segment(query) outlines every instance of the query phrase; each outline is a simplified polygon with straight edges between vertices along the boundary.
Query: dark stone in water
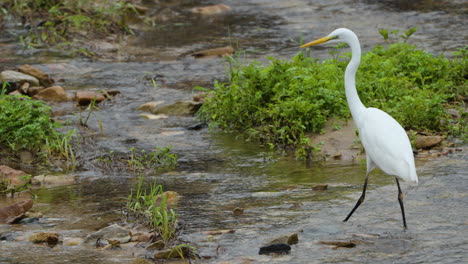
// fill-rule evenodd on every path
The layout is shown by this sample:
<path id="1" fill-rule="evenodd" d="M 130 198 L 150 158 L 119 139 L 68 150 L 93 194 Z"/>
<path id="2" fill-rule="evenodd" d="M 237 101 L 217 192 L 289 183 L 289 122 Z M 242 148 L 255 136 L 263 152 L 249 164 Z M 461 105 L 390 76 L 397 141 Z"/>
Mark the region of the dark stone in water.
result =
<path id="1" fill-rule="evenodd" d="M 260 248 L 259 255 L 266 254 L 289 254 L 291 249 L 291 248 L 289 245 L 281 243 L 277 243 L 279 244 L 273 244 L 266 246 Z"/>
<path id="2" fill-rule="evenodd" d="M 13 231 L 9 232 L 0 233 L 0 241 L 13 241 L 18 235 L 18 233 Z"/>
<path id="3" fill-rule="evenodd" d="M 30 217 L 28 218 L 24 218 L 18 221 L 18 224 L 30 224 L 39 222 L 39 218 L 37 217 Z"/>
<path id="4" fill-rule="evenodd" d="M 200 123 L 187 127 L 188 130 L 199 130 L 203 128 L 207 127 L 207 124 L 203 122 L 201 123 Z"/>

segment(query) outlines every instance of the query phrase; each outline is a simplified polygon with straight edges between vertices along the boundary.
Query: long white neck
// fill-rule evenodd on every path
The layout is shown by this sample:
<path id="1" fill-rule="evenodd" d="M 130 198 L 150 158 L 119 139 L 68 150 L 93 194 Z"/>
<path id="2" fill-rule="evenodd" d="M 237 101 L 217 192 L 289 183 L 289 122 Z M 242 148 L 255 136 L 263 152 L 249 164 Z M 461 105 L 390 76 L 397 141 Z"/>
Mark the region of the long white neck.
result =
<path id="1" fill-rule="evenodd" d="M 360 99 L 357 92 L 355 84 L 355 79 L 356 73 L 360 63 L 361 57 L 361 50 L 358 38 L 353 34 L 347 39 L 346 43 L 350 46 L 352 53 L 352 57 L 346 69 L 345 74 L 345 89 L 347 101 L 353 118 L 356 124 L 360 123 L 361 114 L 365 108 Z"/>

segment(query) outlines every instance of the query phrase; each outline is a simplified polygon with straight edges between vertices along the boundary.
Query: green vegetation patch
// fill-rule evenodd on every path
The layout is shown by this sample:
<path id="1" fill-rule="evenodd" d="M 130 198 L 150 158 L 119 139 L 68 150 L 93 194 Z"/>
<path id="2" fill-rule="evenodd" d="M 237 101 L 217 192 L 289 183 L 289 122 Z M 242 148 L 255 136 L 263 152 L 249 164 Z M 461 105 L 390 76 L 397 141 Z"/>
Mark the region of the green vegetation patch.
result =
<path id="1" fill-rule="evenodd" d="M 216 126 L 228 131 L 243 132 L 248 138 L 253 137 L 264 143 L 287 146 L 295 146 L 301 155 L 310 143 L 307 133 L 321 133 L 328 118 L 351 118 L 345 97 L 344 82 L 344 72 L 350 58 L 350 54 L 339 55 L 338 48 L 331 53 L 331 58 L 322 62 L 301 52 L 286 62 L 270 57 L 270 64 L 265 66 L 257 61 L 244 66 L 234 59 L 229 57 L 230 67 L 228 82 L 214 82 L 214 88 L 199 113 L 201 118 Z M 452 59 L 434 55 L 409 44 L 400 42 L 387 46 L 377 46 L 363 55 L 356 81 L 358 92 L 362 101 L 366 106 L 379 108 L 390 114 L 407 129 L 420 130 L 438 133 L 459 135 L 466 132 L 466 121 L 453 119 L 446 112 L 446 108 L 459 108 L 463 103 L 463 98 L 468 95 L 466 78 L 467 74 L 468 48 L 460 49 Z"/>
<path id="2" fill-rule="evenodd" d="M 118 0 L 10 0 L 4 0 L 0 6 L 1 16 L 8 15 L 14 18 L 21 21 L 27 30 L 25 34 L 20 36 L 22 44 L 27 47 L 32 47 L 44 45 L 67 44 L 77 38 L 84 38 L 104 36 L 114 33 L 127 33 L 131 32 L 126 21 L 127 16 L 138 13 L 135 7 L 130 1 Z"/>
<path id="3" fill-rule="evenodd" d="M 35 153 L 43 154 L 48 157 L 54 156 L 66 158 L 69 162 L 74 160 L 73 152 L 69 142 L 73 131 L 67 134 L 63 134 L 55 130 L 61 126 L 51 118 L 51 108 L 42 101 L 33 100 L 26 96 L 11 96 L 0 93 L 0 147 L 6 148 L 14 153 L 23 150 L 29 150 Z"/>
<path id="4" fill-rule="evenodd" d="M 144 184 L 144 174 L 140 174 L 138 180 L 136 187 L 132 190 L 127 199 L 127 206 L 128 212 L 136 216 L 145 220 L 146 224 L 150 226 L 155 231 L 157 236 L 165 241 L 168 241 L 176 236 L 176 212 L 172 209 L 168 208 L 166 201 L 167 201 L 167 196 L 163 191 L 162 186 L 154 182 L 150 185 L 150 188 L 146 188 L 147 184 Z"/>

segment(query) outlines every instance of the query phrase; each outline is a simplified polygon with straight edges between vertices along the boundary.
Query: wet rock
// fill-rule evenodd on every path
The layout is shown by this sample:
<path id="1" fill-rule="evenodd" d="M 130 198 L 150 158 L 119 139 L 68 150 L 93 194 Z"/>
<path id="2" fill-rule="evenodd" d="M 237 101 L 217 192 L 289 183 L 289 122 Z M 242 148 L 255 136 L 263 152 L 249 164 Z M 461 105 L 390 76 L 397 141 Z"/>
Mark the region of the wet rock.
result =
<path id="1" fill-rule="evenodd" d="M 205 50 L 193 53 L 193 54 L 190 55 L 196 58 L 213 57 L 221 57 L 228 56 L 234 54 L 235 51 L 233 47 L 229 46 L 224 47 Z"/>
<path id="2" fill-rule="evenodd" d="M 16 220 L 19 217 L 24 217 L 24 213 L 30 209 L 33 205 L 33 200 L 31 199 L 27 199 L 29 200 L 22 201 L 5 207 L 1 207 L 0 210 L 0 221 L 8 222 Z"/>
<path id="3" fill-rule="evenodd" d="M 7 70 L 0 73 L 0 82 L 10 82 L 19 83 L 21 84 L 26 82 L 30 83 L 31 86 L 39 86 L 39 80 L 36 78 L 32 76 L 20 72 L 9 70 Z"/>
<path id="4" fill-rule="evenodd" d="M 39 222 L 39 218 L 37 217 L 27 217 L 22 219 L 17 222 L 19 224 L 31 224 Z"/>
<path id="5" fill-rule="evenodd" d="M 155 263 L 147 259 L 141 258 L 140 257 L 136 259 L 131 262 L 130 264 L 152 264 Z"/>
<path id="6" fill-rule="evenodd" d="M 232 212 L 234 216 L 239 216 L 243 215 L 244 211 L 244 209 L 240 208 L 235 208 Z"/>
<path id="7" fill-rule="evenodd" d="M 131 241 L 134 242 L 149 242 L 153 236 L 151 233 L 146 232 L 140 233 L 142 232 L 137 232 L 139 233 L 132 234 Z"/>
<path id="8" fill-rule="evenodd" d="M 118 45 L 107 41 L 99 40 L 93 40 L 88 43 L 88 47 L 90 51 L 92 51 L 96 53 L 108 53 L 117 52 L 119 48 Z"/>
<path id="9" fill-rule="evenodd" d="M 20 170 L 16 170 L 10 167 L 1 164 L 0 169 L 0 181 L 8 181 L 8 185 L 18 186 L 26 184 L 30 180 L 28 174 Z"/>
<path id="10" fill-rule="evenodd" d="M 18 92 L 21 94 L 27 94 L 29 87 L 30 89 L 30 84 L 27 82 L 23 83 L 18 89 L 18 90 L 15 91 Z"/>
<path id="11" fill-rule="evenodd" d="M 137 108 L 136 110 L 146 112 L 152 112 L 152 110 L 156 108 L 159 105 L 164 104 L 164 101 L 152 101 L 154 102 L 149 102 L 142 105 Z"/>
<path id="12" fill-rule="evenodd" d="M 291 249 L 291 247 L 287 244 L 281 243 L 277 243 L 279 244 L 272 244 L 267 246 L 261 247 L 259 251 L 259 255 L 276 254 L 289 254 Z"/>
<path id="13" fill-rule="evenodd" d="M 64 89 L 60 86 L 51 86 L 53 87 L 46 88 L 42 90 L 32 98 L 39 100 L 55 102 L 64 102 L 68 100 L 67 94 L 66 93 Z"/>
<path id="14" fill-rule="evenodd" d="M 45 73 L 41 70 L 30 65 L 26 64 L 21 66 L 18 69 L 19 72 L 32 76 L 38 79 L 41 86 L 49 87 L 53 85 L 55 81 L 51 78 L 50 78 L 48 74 Z"/>
<path id="15" fill-rule="evenodd" d="M 119 243 L 123 244 L 128 242 L 131 240 L 131 236 L 130 232 L 126 229 L 116 224 L 113 224 L 113 225 L 103 228 L 96 232 L 89 235 L 85 238 L 84 243 L 89 244 L 96 244 L 98 240 L 115 240 L 119 241 Z"/>
<path id="16" fill-rule="evenodd" d="M 45 243 L 50 246 L 54 246 L 58 244 L 59 240 L 59 235 L 58 233 L 48 232 L 38 232 L 40 233 L 36 233 L 32 234 L 29 238 L 29 242 L 30 241 L 37 244 L 41 243 Z"/>
<path id="17" fill-rule="evenodd" d="M 16 216 L 8 218 L 6 221 L 7 224 L 17 224 L 22 220 L 25 218 L 25 214 L 23 213 L 21 214 L 20 214 Z"/>
<path id="18" fill-rule="evenodd" d="M 187 116 L 194 115 L 201 107 L 202 103 L 189 100 L 185 100 L 183 101 L 178 101 L 172 104 L 165 104 L 161 101 L 147 103 L 137 108 L 137 110 L 150 112 L 154 114 L 161 114 L 181 116 Z"/>
<path id="19" fill-rule="evenodd" d="M 236 231 L 232 229 L 222 229 L 218 230 L 213 230 L 201 232 L 205 235 L 219 235 L 233 233 Z"/>
<path id="20" fill-rule="evenodd" d="M 437 145 L 443 141 L 444 137 L 442 136 L 430 136 L 418 135 L 416 138 L 416 140 L 415 145 L 416 149 L 426 149 L 431 148 Z"/>
<path id="21" fill-rule="evenodd" d="M 164 131 L 158 134 L 161 136 L 177 136 L 182 135 L 186 132 L 182 131 Z"/>
<path id="22" fill-rule="evenodd" d="M 320 244 L 329 245 L 335 246 L 334 249 L 341 248 L 352 248 L 356 246 L 356 244 L 354 242 L 350 241 L 319 241 Z"/>
<path id="23" fill-rule="evenodd" d="M 66 237 L 68 238 L 63 238 L 63 245 L 66 246 L 74 246 L 79 245 L 83 243 L 83 239 L 81 238 L 74 238 Z"/>
<path id="24" fill-rule="evenodd" d="M 0 233 L 0 241 L 13 241 L 19 236 L 18 232 L 12 231 L 8 231 L 6 232 Z"/>
<path id="25" fill-rule="evenodd" d="M 199 130 L 208 126 L 207 125 L 205 122 L 201 122 L 203 123 L 198 123 L 194 125 L 192 125 L 186 128 L 189 130 Z"/>
<path id="26" fill-rule="evenodd" d="M 200 7 L 196 7 L 191 9 L 191 12 L 195 14 L 206 15 L 213 15 L 225 13 L 231 9 L 229 6 L 222 4 L 216 4 L 218 5 L 213 5 Z"/>
<path id="27" fill-rule="evenodd" d="M 297 233 L 293 233 L 291 234 L 282 236 L 275 239 L 268 243 L 269 245 L 276 244 L 286 244 L 291 245 L 296 244 L 299 242 L 298 235 Z"/>
<path id="28" fill-rule="evenodd" d="M 95 91 L 77 91 L 76 94 L 75 99 L 77 100 L 78 104 L 83 106 L 91 104 L 92 101 L 93 103 L 93 99 L 96 103 L 99 103 L 105 100 L 106 98 L 103 94 Z"/>
<path id="29" fill-rule="evenodd" d="M 312 190 L 317 191 L 321 191 L 326 190 L 328 189 L 328 185 L 326 184 L 319 184 L 321 185 L 316 185 L 312 186 Z"/>
<path id="30" fill-rule="evenodd" d="M 140 116 L 145 118 L 148 119 L 152 120 L 167 119 L 168 117 L 167 115 L 163 114 L 156 115 L 152 114 L 140 114 Z"/>
<path id="31" fill-rule="evenodd" d="M 27 95 L 31 97 L 35 96 L 36 95 L 43 90 L 47 88 L 46 87 L 40 86 L 36 86 L 34 87 L 29 87 L 26 92 Z"/>
<path id="32" fill-rule="evenodd" d="M 40 212 L 35 212 L 27 211 L 29 212 L 25 212 L 25 217 L 30 218 L 42 218 L 43 216 L 44 215 Z"/>
<path id="33" fill-rule="evenodd" d="M 159 250 L 165 248 L 166 245 L 164 241 L 163 240 L 159 240 L 157 241 L 152 243 L 147 247 L 145 248 L 148 250 Z"/>
<path id="34" fill-rule="evenodd" d="M 33 185 L 50 186 L 61 186 L 75 184 L 76 182 L 75 176 L 71 175 L 39 175 L 34 177 L 33 176 L 32 181 L 31 181 Z"/>
<path id="35" fill-rule="evenodd" d="M 179 258 L 186 258 L 189 256 L 190 252 L 190 248 L 185 246 L 181 246 L 177 248 L 179 249 L 173 248 L 167 249 L 156 252 L 153 257 L 155 258 L 153 259 L 160 259 Z"/>
<path id="36" fill-rule="evenodd" d="M 109 244 L 101 248 L 101 250 L 112 250 L 119 249 L 121 248 L 120 243 L 120 241 L 118 240 L 113 240 L 107 239 L 107 241 Z"/>

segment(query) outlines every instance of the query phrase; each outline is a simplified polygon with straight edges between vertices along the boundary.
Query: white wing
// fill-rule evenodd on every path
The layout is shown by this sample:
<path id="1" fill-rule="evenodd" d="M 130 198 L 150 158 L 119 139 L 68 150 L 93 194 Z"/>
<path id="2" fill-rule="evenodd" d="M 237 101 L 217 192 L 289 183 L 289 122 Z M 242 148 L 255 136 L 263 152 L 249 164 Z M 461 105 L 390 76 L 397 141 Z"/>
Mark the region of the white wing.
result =
<path id="1" fill-rule="evenodd" d="M 386 173 L 395 176 L 405 181 L 418 182 L 411 145 L 408 137 L 405 131 L 398 122 L 385 112 L 375 108 L 367 108 L 363 112 L 358 125 L 361 141 L 366 151 L 367 157 L 379 168 Z"/>

